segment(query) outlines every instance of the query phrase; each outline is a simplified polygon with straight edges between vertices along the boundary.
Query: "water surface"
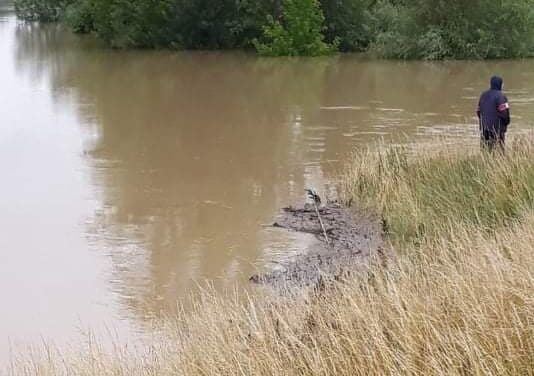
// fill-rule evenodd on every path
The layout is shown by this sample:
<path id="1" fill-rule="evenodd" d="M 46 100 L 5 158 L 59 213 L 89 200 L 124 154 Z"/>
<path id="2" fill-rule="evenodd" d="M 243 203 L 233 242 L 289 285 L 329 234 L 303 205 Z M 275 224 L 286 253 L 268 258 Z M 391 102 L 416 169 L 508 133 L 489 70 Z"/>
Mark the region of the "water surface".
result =
<path id="1" fill-rule="evenodd" d="M 218 288 L 242 282 L 273 253 L 297 250 L 306 238 L 265 229 L 262 225 L 271 222 L 279 207 L 303 201 L 303 188 L 312 187 L 332 195 L 337 172 L 352 150 L 383 139 L 387 142 L 410 142 L 450 133 L 460 140 L 476 137 L 476 122 L 473 117 L 477 96 L 493 73 L 503 74 L 514 111 L 513 132 L 530 129 L 534 115 L 534 61 L 418 63 L 368 61 L 353 55 L 316 59 L 262 59 L 248 53 L 121 51 L 107 50 L 91 38 L 74 36 L 56 25 L 41 26 L 17 22 L 10 11 L 0 5 L 0 220 L 0 302 L 0 355 L 8 353 L 9 343 L 38 341 L 43 336 L 61 342 L 77 336 L 79 329 L 110 326 L 122 333 L 133 332 L 163 312 L 167 312 L 200 281 L 210 278 Z"/>

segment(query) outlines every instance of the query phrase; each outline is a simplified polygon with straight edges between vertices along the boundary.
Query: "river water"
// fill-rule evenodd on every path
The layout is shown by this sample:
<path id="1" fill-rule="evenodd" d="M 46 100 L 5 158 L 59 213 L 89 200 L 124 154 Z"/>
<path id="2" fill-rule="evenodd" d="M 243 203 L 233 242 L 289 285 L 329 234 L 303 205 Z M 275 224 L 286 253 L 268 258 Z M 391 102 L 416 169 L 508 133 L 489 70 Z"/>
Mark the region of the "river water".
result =
<path id="1" fill-rule="evenodd" d="M 411 63 L 366 60 L 352 55 L 315 59 L 262 59 L 248 53 L 121 51 L 108 50 L 91 38 L 75 36 L 55 25 L 41 26 L 17 22 L 11 11 L 0 3 L 0 303 L 0 360 L 14 345 L 48 339 L 61 343 L 74 338 L 86 328 L 110 328 L 122 334 L 134 331 L 171 308 L 200 282 L 209 278 L 218 289 L 243 282 L 273 254 L 297 250 L 305 238 L 264 228 L 282 206 L 304 201 L 304 188 L 312 187 L 332 195 L 336 175 L 352 150 L 378 141 L 401 142 L 423 141 L 437 135 L 454 135 L 458 141 L 477 137 L 473 114 L 477 97 L 493 73 L 503 74 L 514 112 L 513 133 L 530 129 L 534 115 L 534 61 Z"/>

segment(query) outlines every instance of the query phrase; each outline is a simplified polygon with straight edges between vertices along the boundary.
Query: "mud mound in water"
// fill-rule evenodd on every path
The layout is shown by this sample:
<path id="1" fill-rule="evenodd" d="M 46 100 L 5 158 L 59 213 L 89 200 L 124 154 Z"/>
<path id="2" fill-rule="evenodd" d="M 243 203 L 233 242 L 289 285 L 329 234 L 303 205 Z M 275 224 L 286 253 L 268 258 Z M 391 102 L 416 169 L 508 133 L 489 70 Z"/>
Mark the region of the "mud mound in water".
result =
<path id="1" fill-rule="evenodd" d="M 375 255 L 385 258 L 385 245 L 381 221 L 335 203 L 328 203 L 317 211 L 314 204 L 307 204 L 302 208 L 287 207 L 283 210 L 273 225 L 275 227 L 314 235 L 318 241 L 314 245 L 302 253 L 288 260 L 277 262 L 277 267 L 263 273 L 252 276 L 250 280 L 255 283 L 270 285 L 274 287 L 297 287 L 314 286 L 325 278 L 335 279 L 345 274 L 366 269 Z M 324 231 L 327 235 L 328 243 L 325 236 Z"/>

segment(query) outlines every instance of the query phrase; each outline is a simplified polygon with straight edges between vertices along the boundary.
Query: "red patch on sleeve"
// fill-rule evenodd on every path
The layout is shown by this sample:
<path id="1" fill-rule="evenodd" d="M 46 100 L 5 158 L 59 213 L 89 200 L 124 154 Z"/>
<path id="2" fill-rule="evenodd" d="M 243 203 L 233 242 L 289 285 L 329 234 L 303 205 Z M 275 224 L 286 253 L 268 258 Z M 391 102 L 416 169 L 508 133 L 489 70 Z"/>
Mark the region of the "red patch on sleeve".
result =
<path id="1" fill-rule="evenodd" d="M 498 110 L 501 112 L 503 112 L 509 109 L 509 105 L 508 103 L 504 103 L 500 105 L 499 104 Z"/>

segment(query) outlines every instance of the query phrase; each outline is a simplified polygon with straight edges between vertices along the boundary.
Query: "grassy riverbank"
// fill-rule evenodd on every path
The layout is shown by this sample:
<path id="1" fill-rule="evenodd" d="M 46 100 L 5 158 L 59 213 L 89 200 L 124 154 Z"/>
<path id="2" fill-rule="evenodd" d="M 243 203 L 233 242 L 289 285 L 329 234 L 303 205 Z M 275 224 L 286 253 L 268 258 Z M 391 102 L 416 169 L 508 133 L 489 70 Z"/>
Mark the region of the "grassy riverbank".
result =
<path id="1" fill-rule="evenodd" d="M 15 361 L 12 373 L 18 375 L 307 375 L 403 374 L 424 375 L 441 374 L 512 375 L 534 374 L 534 148 L 528 142 L 516 142 L 505 157 L 480 154 L 476 149 L 407 152 L 399 149 L 357 153 L 348 167 L 341 188 L 345 202 L 382 212 L 391 241 L 398 251 L 398 258 L 386 268 L 377 265 L 370 272 L 324 288 L 314 296 L 291 299 L 276 297 L 250 297 L 245 305 L 241 300 L 206 294 L 199 296 L 194 312 L 170 319 L 164 324 L 166 338 L 140 352 L 119 345 L 112 351 L 101 350 L 92 340 L 85 350 L 61 355 L 50 349 Z"/>
<path id="2" fill-rule="evenodd" d="M 510 153 L 504 158 L 488 154 L 482 154 L 476 149 L 471 150 L 439 147 L 424 150 L 420 147 L 413 156 L 408 150 L 390 148 L 379 152 L 364 151 L 356 155 L 346 171 L 342 189 L 345 201 L 354 203 L 371 211 L 381 213 L 391 238 L 397 245 L 404 246 L 408 244 L 418 245 L 427 240 L 440 239 L 456 227 L 473 226 L 479 230 L 489 232 L 507 225 L 513 220 L 532 210 L 534 206 L 534 164 L 532 160 L 534 150 L 528 141 L 517 139 L 510 148 Z"/>

